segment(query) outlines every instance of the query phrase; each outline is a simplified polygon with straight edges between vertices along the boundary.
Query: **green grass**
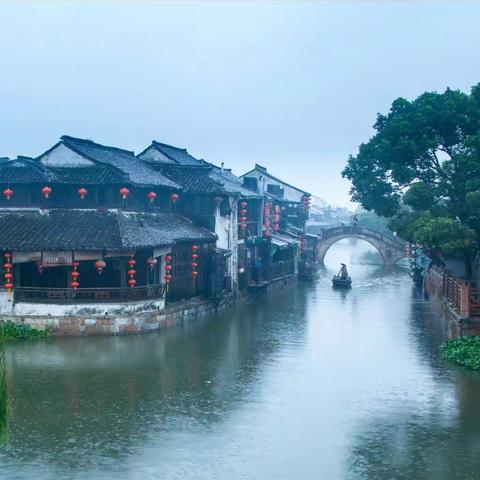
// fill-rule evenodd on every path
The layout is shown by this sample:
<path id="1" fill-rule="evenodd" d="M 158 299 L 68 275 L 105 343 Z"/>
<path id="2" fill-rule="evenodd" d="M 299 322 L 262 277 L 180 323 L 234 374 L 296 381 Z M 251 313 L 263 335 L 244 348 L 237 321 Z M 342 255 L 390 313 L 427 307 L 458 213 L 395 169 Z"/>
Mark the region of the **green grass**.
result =
<path id="1" fill-rule="evenodd" d="M 42 338 L 50 336 L 51 332 L 48 330 L 40 330 L 32 328 L 30 325 L 17 324 L 14 322 L 7 320 L 0 320 L 0 342 L 4 341 L 19 340 L 25 340 Z"/>
<path id="2" fill-rule="evenodd" d="M 441 355 L 445 360 L 453 362 L 474 370 L 480 370 L 480 336 L 474 336 L 472 337 L 461 337 L 446 341 L 441 348 Z"/>

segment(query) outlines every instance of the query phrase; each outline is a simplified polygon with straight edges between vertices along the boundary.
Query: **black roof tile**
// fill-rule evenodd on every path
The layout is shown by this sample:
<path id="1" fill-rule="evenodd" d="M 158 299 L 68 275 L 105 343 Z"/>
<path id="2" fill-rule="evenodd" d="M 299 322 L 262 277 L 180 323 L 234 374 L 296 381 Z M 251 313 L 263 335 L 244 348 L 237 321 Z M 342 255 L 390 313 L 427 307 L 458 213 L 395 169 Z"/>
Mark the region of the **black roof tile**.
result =
<path id="1" fill-rule="evenodd" d="M 75 250 L 124 249 L 172 245 L 176 242 L 189 241 L 215 241 L 216 236 L 207 230 L 178 215 L 163 213 L 159 214 L 126 212 L 115 210 L 52 209 L 48 210 L 30 209 L 0 209 L 0 249 L 31 251 L 44 250 Z"/>
<path id="2" fill-rule="evenodd" d="M 105 146 L 86 139 L 80 139 L 68 136 L 62 136 L 61 139 L 64 144 L 81 155 L 96 162 L 110 165 L 116 168 L 128 176 L 133 184 L 146 186 L 151 185 L 155 185 L 168 187 L 176 189 L 181 188 L 169 179 L 151 169 L 148 165 L 136 158 L 133 152 L 114 147 Z"/>

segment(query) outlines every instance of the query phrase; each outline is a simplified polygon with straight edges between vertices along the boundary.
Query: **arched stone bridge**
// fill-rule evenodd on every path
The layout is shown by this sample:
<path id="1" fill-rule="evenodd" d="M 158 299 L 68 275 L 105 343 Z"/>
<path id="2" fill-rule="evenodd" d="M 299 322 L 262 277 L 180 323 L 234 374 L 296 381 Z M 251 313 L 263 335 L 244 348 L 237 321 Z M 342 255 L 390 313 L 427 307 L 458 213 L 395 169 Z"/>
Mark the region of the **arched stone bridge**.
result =
<path id="1" fill-rule="evenodd" d="M 317 245 L 317 257 L 319 262 L 323 262 L 326 253 L 331 246 L 336 242 L 344 238 L 359 238 L 368 242 L 375 247 L 382 257 L 385 266 L 393 266 L 399 260 L 406 256 L 406 243 L 395 237 L 383 234 L 381 232 L 359 225 L 345 225 L 343 226 L 333 227 L 322 230 L 319 234 L 320 241 Z"/>

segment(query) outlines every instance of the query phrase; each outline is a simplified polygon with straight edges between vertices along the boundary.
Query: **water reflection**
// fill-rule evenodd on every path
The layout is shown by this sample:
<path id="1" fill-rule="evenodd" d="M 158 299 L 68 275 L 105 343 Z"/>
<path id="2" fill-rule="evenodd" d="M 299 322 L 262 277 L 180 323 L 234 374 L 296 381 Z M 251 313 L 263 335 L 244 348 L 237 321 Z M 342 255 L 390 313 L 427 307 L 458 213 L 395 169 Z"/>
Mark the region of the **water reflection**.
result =
<path id="1" fill-rule="evenodd" d="M 245 305 L 207 320 L 157 334 L 116 338 L 58 339 L 9 346 L 8 358 L 12 371 L 11 387 L 13 402 L 12 438 L 0 462 L 47 463 L 61 469 L 82 470 L 121 463 L 126 455 L 133 454 L 149 437 L 165 435 L 172 431 L 194 433 L 208 432 L 218 422 L 225 422 L 233 410 L 249 396 L 262 375 L 261 364 L 276 354 L 286 336 L 300 343 L 305 334 L 305 313 L 301 307 L 293 314 L 294 305 L 305 305 L 305 291 L 292 289 L 282 295 L 275 295 L 250 305 Z"/>

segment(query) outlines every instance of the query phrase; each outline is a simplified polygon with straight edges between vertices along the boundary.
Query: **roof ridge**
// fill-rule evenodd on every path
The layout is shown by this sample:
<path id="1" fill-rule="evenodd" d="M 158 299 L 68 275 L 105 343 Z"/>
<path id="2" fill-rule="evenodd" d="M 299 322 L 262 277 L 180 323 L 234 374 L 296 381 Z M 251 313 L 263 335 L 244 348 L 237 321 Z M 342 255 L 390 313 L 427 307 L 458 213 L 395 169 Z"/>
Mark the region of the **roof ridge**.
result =
<path id="1" fill-rule="evenodd" d="M 74 142 L 82 143 L 97 146 L 106 149 L 118 151 L 130 154 L 134 156 L 134 151 L 128 150 L 122 148 L 106 145 L 101 144 L 89 139 L 84 139 L 67 135 L 61 135 L 61 140 L 67 143 L 71 141 Z"/>
<path id="2" fill-rule="evenodd" d="M 152 144 L 155 146 L 163 146 L 186 152 L 188 153 L 187 149 L 185 148 L 179 147 L 169 144 L 168 144 L 154 140 L 152 140 Z"/>

